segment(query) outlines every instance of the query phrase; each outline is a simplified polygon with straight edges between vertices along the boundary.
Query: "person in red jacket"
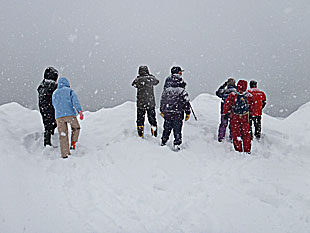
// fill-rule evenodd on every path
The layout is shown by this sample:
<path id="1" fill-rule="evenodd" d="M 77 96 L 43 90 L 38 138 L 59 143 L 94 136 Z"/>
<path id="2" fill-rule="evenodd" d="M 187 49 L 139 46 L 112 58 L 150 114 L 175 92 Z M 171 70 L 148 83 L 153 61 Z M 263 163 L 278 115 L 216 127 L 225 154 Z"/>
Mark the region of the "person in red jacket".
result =
<path id="1" fill-rule="evenodd" d="M 246 92 L 247 88 L 247 81 L 243 80 L 239 80 L 237 84 L 237 91 L 230 93 L 226 100 L 224 104 L 223 111 L 223 115 L 224 113 L 226 118 L 230 117 L 232 135 L 233 139 L 233 143 L 235 150 L 241 152 L 245 152 L 249 154 L 251 153 L 251 139 L 249 130 L 249 112 L 253 103 L 253 96 L 249 93 Z"/>
<path id="2" fill-rule="evenodd" d="M 254 135 L 257 140 L 260 140 L 261 136 L 261 121 L 262 111 L 266 104 L 266 97 L 265 93 L 257 88 L 257 81 L 251 79 L 250 84 L 250 89 L 247 91 L 253 95 L 253 104 L 250 113 L 250 131 L 251 139 L 253 140 L 252 124 L 254 123 L 254 127 L 255 131 L 254 130 Z"/>

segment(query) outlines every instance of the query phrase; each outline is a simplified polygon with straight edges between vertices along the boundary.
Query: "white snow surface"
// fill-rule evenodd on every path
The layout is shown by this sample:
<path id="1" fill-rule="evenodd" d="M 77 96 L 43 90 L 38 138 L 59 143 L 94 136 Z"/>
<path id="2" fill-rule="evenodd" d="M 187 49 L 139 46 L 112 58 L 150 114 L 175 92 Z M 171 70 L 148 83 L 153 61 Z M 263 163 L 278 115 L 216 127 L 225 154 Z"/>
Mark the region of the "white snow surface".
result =
<path id="1" fill-rule="evenodd" d="M 306 104 L 286 119 L 276 119 L 267 115 L 263 115 L 263 139 L 252 143 L 252 155 L 246 155 L 235 152 L 230 142 L 217 143 L 220 98 L 206 94 L 202 94 L 194 100 L 192 104 L 199 121 L 192 119 L 184 123 L 182 151 L 176 152 L 172 151 L 172 136 L 166 148 L 160 146 L 163 121 L 158 112 L 159 138 L 151 137 L 150 126 L 146 123 L 145 139 L 137 137 L 135 121 L 136 113 L 135 103 L 127 102 L 114 108 L 85 113 L 85 119 L 81 122 L 81 133 L 77 148 L 67 160 L 61 159 L 59 148 L 43 148 L 43 125 L 38 111 L 26 109 L 16 103 L 11 103 L 0 106 L 0 232 L 7 233 L 29 232 L 50 233 L 144 232 L 165 233 L 183 232 L 196 233 L 310 233 L 310 103 Z M 53 137 L 53 143 L 58 144 L 57 132 Z"/>

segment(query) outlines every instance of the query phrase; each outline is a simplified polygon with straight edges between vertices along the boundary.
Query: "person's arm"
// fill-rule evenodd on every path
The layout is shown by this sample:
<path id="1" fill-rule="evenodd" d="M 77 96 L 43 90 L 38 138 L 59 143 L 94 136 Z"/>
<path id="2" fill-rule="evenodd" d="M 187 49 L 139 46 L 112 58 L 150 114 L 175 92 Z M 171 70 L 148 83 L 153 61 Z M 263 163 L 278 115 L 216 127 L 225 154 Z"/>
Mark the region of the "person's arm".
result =
<path id="1" fill-rule="evenodd" d="M 225 89 L 227 85 L 227 82 L 224 83 L 224 84 L 220 86 L 216 92 L 216 94 L 219 98 L 223 98 L 223 96 Z"/>
<path id="2" fill-rule="evenodd" d="M 233 101 L 234 93 L 232 93 L 230 94 L 229 95 L 226 100 L 223 107 L 223 114 L 225 114 L 225 115 L 229 113 L 229 110 L 230 112 L 233 104 Z"/>
<path id="3" fill-rule="evenodd" d="M 159 81 L 155 76 L 151 76 L 149 77 L 150 83 L 150 84 L 154 86 L 158 85 Z"/>

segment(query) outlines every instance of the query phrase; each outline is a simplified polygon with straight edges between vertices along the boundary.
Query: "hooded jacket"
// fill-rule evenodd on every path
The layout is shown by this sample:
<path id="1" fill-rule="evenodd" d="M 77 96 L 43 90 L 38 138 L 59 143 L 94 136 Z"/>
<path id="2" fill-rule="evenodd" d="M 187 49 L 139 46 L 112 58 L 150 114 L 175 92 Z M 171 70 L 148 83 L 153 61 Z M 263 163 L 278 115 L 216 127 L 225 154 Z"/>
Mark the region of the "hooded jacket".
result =
<path id="1" fill-rule="evenodd" d="M 247 91 L 253 95 L 253 104 L 250 112 L 251 116 L 261 116 L 262 114 L 262 109 L 265 107 L 266 103 L 266 97 L 265 93 L 257 88 L 252 88 Z"/>
<path id="2" fill-rule="evenodd" d="M 154 87 L 155 86 L 159 83 L 159 80 L 154 76 L 150 74 L 149 73 L 148 69 L 146 66 L 142 66 L 140 67 L 139 68 L 139 76 L 132 82 L 132 86 L 136 88 L 137 88 L 137 107 L 140 108 L 154 108 L 156 104 L 155 102 Z"/>
<path id="3" fill-rule="evenodd" d="M 184 111 L 186 114 L 190 114 L 190 105 L 188 93 L 185 90 L 185 85 L 186 85 L 182 78 L 178 75 L 175 74 L 168 77 L 165 83 L 164 89 L 162 95 L 160 105 L 160 111 L 164 114 L 164 118 L 167 120 L 183 120 L 184 118 Z"/>
<path id="4" fill-rule="evenodd" d="M 248 101 L 250 112 L 252 107 L 253 101 L 253 96 L 249 93 L 246 92 L 247 88 L 247 81 L 243 80 L 239 80 L 237 86 L 237 91 L 235 92 L 230 93 L 225 102 L 223 108 L 223 114 L 227 114 L 231 111 L 232 113 L 230 114 L 235 115 L 231 110 L 235 104 L 238 94 L 245 94 L 246 99 L 247 97 L 247 103 Z"/>
<path id="5" fill-rule="evenodd" d="M 223 107 L 225 102 L 227 98 L 231 92 L 235 92 L 236 90 L 236 85 L 230 84 L 226 86 L 226 84 L 225 84 L 221 86 L 220 86 L 218 90 L 217 89 L 216 94 L 219 98 L 223 99 L 221 101 L 221 114 L 223 114 Z"/>
<path id="6" fill-rule="evenodd" d="M 78 112 L 82 111 L 82 109 L 79 101 L 77 96 L 74 91 L 70 88 L 69 81 L 65 78 L 63 77 L 59 79 L 58 84 L 57 90 L 54 93 L 52 97 L 52 102 L 55 109 L 55 118 L 57 119 L 61 117 L 70 116 L 76 116 Z"/>

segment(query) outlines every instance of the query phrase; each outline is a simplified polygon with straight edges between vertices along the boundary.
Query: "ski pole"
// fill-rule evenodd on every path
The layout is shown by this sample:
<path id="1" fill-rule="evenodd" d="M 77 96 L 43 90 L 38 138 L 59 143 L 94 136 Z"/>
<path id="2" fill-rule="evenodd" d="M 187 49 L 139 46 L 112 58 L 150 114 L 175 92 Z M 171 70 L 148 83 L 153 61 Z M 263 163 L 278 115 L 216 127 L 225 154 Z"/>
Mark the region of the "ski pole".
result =
<path id="1" fill-rule="evenodd" d="M 195 120 L 197 121 L 197 118 L 191 105 L 190 104 L 190 108 L 193 114 Z"/>

